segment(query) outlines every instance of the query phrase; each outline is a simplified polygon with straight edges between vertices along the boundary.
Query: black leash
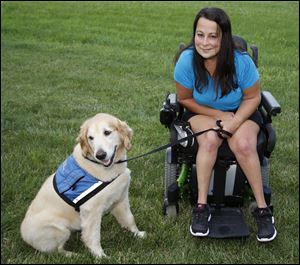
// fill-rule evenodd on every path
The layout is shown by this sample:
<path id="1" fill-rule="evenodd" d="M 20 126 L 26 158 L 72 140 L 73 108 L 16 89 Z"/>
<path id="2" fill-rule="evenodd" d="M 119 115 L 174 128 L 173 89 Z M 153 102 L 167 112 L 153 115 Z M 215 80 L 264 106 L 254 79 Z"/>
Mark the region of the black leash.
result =
<path id="1" fill-rule="evenodd" d="M 230 132 L 223 130 L 221 124 L 221 120 L 217 120 L 216 123 L 219 128 L 217 129 L 212 128 L 195 133 L 183 138 L 170 143 L 159 147 L 152 150 L 148 152 L 131 158 L 124 160 L 117 161 L 116 163 L 122 163 L 137 159 L 160 151 L 177 145 L 181 143 L 182 142 L 184 142 L 193 137 L 199 136 L 200 135 L 209 131 L 213 131 L 217 132 L 218 136 L 223 139 L 227 139 L 221 135 L 224 134 L 225 134 L 230 137 L 233 135 Z"/>

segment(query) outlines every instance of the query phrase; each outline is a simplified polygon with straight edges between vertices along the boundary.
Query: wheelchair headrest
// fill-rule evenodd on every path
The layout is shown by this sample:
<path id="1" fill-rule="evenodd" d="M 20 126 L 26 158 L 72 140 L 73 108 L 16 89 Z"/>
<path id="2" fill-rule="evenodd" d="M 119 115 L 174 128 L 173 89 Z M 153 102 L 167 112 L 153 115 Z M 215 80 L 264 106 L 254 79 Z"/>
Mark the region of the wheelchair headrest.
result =
<path id="1" fill-rule="evenodd" d="M 236 48 L 242 51 L 246 51 L 247 53 L 247 43 L 242 37 L 235 35 L 232 36 L 232 37 Z"/>

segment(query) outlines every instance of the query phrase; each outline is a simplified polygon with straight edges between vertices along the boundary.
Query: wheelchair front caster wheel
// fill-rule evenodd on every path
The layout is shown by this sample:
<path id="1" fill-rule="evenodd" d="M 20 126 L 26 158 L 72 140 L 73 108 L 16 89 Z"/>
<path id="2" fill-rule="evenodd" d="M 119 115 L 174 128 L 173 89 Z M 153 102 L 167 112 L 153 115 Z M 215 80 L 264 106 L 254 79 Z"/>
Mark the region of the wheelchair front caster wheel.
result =
<path id="1" fill-rule="evenodd" d="M 163 211 L 164 215 L 165 215 L 169 218 L 176 218 L 179 212 L 179 207 L 178 203 L 174 204 L 169 204 L 165 202 L 163 206 Z"/>
<path id="2" fill-rule="evenodd" d="M 178 212 L 177 209 L 177 205 L 170 205 L 166 207 L 166 213 L 167 217 L 172 218 L 178 217 L 177 216 Z"/>
<path id="3" fill-rule="evenodd" d="M 256 201 L 254 201 L 250 203 L 249 208 L 249 213 L 252 214 L 253 214 L 256 208 L 257 208 L 257 204 Z"/>

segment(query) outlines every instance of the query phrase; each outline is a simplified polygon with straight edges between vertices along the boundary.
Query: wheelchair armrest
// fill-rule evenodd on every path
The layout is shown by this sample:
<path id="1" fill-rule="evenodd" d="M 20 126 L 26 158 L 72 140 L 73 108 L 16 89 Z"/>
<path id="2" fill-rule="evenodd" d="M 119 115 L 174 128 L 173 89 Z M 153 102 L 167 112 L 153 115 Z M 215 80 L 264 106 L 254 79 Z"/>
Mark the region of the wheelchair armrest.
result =
<path id="1" fill-rule="evenodd" d="M 179 104 L 178 100 L 177 99 L 177 94 L 175 93 L 168 93 L 166 96 L 165 100 L 163 103 L 163 105 L 160 111 L 160 120 L 161 124 L 165 125 L 165 126 L 170 128 L 170 127 L 172 123 L 176 118 L 179 115 L 183 112 L 183 106 Z"/>
<path id="2" fill-rule="evenodd" d="M 269 116 L 275 116 L 281 112 L 281 107 L 277 101 L 272 94 L 268 91 L 262 91 L 261 94 L 261 103 L 263 107 L 266 111 Z"/>

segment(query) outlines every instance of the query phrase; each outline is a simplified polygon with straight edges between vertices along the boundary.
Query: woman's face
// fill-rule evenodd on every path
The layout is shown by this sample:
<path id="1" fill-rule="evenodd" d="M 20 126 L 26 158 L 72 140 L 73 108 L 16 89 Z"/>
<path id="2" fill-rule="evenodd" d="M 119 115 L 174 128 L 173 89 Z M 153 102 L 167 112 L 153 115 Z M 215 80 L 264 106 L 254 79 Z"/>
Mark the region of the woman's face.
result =
<path id="1" fill-rule="evenodd" d="M 194 39 L 195 41 L 195 46 L 198 53 L 205 59 L 211 59 L 215 58 L 219 51 L 220 51 L 222 35 L 221 31 L 218 27 L 218 24 L 215 22 L 202 17 L 198 20 Z"/>

